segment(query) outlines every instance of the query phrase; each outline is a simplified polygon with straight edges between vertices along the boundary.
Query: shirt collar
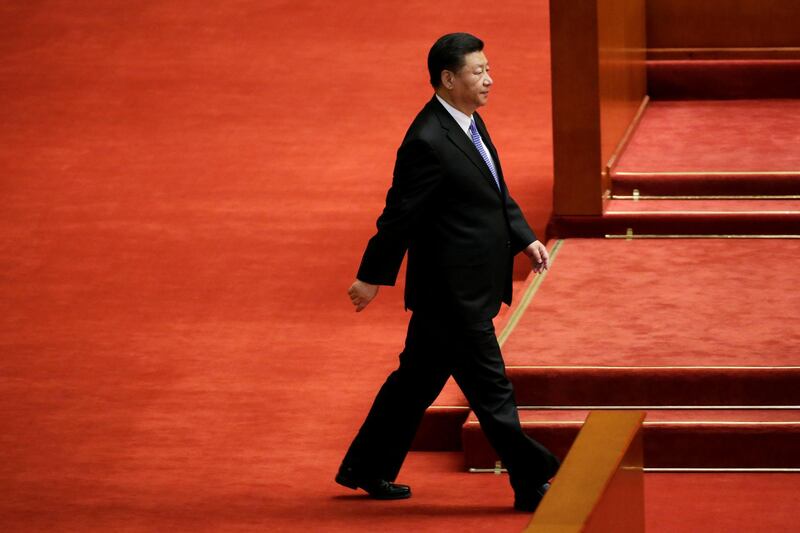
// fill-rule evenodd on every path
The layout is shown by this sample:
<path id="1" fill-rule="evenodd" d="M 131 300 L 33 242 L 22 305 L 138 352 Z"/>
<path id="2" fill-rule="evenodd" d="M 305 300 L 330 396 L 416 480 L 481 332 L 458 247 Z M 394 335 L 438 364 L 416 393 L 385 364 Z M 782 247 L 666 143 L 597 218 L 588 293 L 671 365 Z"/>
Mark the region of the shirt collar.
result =
<path id="1" fill-rule="evenodd" d="M 438 100 L 458 124 L 467 136 L 470 136 L 469 129 L 472 121 L 472 117 L 465 114 L 451 105 L 437 94 L 434 94 Z"/>

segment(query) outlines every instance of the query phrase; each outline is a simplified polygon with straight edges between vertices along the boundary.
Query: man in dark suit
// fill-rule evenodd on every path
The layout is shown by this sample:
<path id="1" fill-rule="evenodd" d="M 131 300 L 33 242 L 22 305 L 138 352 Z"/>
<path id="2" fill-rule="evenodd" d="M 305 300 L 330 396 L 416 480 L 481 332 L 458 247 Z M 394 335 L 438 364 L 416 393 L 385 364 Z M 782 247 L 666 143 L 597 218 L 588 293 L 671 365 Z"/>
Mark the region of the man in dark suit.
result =
<path id="1" fill-rule="evenodd" d="M 398 369 L 388 377 L 342 463 L 335 481 L 348 487 L 365 489 L 373 498 L 398 499 L 410 497 L 410 487 L 394 483 L 426 408 L 434 401 L 451 374 L 462 389 L 483 430 L 509 472 L 517 510 L 534 511 L 560 463 L 549 451 L 523 433 L 492 322 L 502 302 L 511 303 L 513 256 L 522 251 L 531 258 L 533 270 L 538 273 L 548 268 L 548 252 L 527 224 L 517 204 L 508 194 L 497 152 L 476 109 L 486 104 L 493 83 L 481 40 L 469 34 L 459 33 L 442 36 L 429 51 L 428 67 L 435 94 L 412 123 L 398 151 L 393 178 L 384 209 L 377 222 L 378 233 L 368 242 L 356 279 L 348 291 L 357 311 L 362 311 L 377 294 L 380 285 L 394 285 L 404 254 L 408 253 L 405 295 L 406 308 L 413 311 Z"/>

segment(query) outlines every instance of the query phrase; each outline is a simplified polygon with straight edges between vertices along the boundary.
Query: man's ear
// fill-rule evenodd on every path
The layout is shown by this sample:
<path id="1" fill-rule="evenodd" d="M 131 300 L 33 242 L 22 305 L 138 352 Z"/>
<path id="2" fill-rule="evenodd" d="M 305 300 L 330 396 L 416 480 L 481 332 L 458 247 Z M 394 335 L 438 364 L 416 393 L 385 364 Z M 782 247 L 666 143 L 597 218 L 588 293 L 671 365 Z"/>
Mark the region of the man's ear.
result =
<path id="1" fill-rule="evenodd" d="M 453 72 L 448 70 L 443 70 L 440 77 L 442 86 L 443 86 L 447 89 L 452 89 L 454 84 L 454 77 L 455 77 Z"/>

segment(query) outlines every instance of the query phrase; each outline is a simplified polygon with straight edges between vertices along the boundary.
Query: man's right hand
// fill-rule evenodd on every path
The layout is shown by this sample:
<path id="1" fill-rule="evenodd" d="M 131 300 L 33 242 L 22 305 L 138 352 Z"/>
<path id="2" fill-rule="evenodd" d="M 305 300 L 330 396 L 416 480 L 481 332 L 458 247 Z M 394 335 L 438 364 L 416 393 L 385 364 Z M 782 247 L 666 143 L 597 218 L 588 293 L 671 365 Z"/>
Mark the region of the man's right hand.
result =
<path id="1" fill-rule="evenodd" d="M 358 312 L 362 311 L 376 296 L 378 292 L 379 286 L 367 283 L 356 279 L 347 291 L 351 301 L 356 308 L 355 311 Z"/>

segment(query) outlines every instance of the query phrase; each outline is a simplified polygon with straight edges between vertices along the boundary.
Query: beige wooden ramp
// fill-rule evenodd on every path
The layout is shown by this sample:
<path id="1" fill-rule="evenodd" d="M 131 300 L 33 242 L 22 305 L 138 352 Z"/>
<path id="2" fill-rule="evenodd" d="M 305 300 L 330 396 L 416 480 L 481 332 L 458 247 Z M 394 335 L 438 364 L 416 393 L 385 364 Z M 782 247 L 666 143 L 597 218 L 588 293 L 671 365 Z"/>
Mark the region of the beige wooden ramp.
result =
<path id="1" fill-rule="evenodd" d="M 644 531 L 644 504 L 642 426 L 645 416 L 643 411 L 592 411 L 588 416 L 585 423 L 563 463 L 557 476 L 525 531 L 536 533 L 640 533 Z"/>

